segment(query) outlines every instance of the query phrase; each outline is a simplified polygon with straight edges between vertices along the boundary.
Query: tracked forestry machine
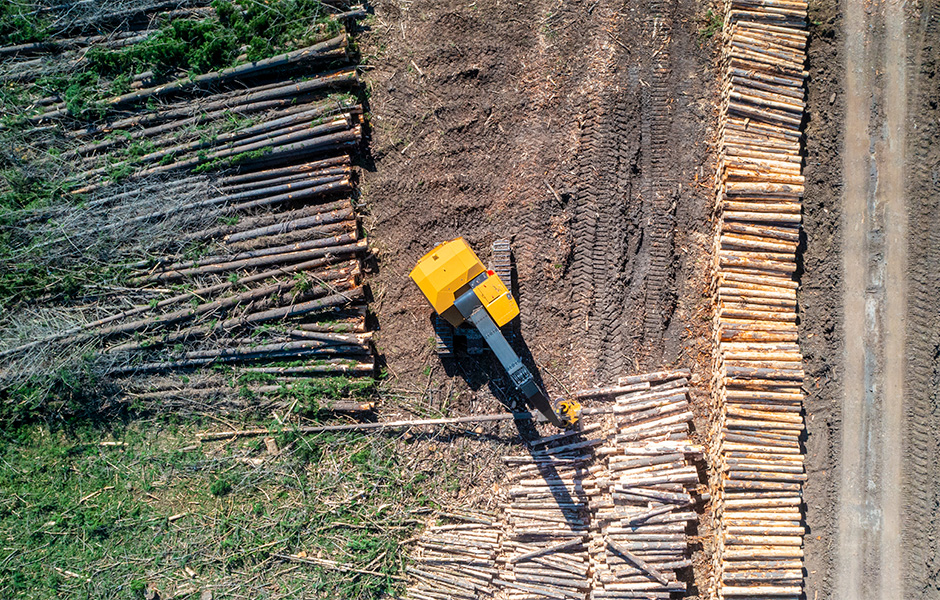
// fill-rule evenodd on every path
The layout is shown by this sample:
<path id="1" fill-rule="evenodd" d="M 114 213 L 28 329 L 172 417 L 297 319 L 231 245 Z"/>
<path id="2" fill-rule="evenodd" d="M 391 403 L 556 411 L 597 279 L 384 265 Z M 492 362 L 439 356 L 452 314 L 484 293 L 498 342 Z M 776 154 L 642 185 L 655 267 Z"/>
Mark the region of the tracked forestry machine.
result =
<path id="1" fill-rule="evenodd" d="M 509 278 L 509 248 L 507 242 L 497 242 L 494 247 L 501 250 L 495 260 L 501 273 L 486 268 L 462 237 L 438 245 L 420 260 L 410 275 L 441 319 L 453 328 L 470 325 L 477 331 L 506 371 L 515 389 L 550 422 L 561 428 L 573 425 L 579 417 L 580 405 L 572 400 L 559 400 L 553 405 L 546 393 L 538 384 L 529 369 L 525 366 L 500 329 L 519 316 L 519 307 L 508 288 Z"/>

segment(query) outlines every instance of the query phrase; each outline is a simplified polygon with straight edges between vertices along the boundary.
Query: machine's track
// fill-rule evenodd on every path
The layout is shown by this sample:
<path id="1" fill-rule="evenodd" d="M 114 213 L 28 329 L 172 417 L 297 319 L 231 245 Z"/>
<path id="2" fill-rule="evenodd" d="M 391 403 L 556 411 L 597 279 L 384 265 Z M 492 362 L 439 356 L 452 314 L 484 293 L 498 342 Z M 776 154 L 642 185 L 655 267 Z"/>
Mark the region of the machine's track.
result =
<path id="1" fill-rule="evenodd" d="M 512 248 L 509 240 L 501 239 L 493 242 L 491 250 L 491 267 L 514 296 L 517 296 L 517 287 L 514 280 L 514 273 L 512 257 Z M 515 346 L 516 342 L 517 320 L 514 320 L 502 328 L 503 333 L 510 345 Z"/>
<path id="2" fill-rule="evenodd" d="M 501 239 L 493 242 L 492 247 L 492 262 L 491 267 L 496 273 L 505 285 L 512 291 L 513 287 L 511 249 L 510 241 Z"/>
<path id="3" fill-rule="evenodd" d="M 649 44 L 642 50 L 654 54 L 654 61 L 646 71 L 611 73 L 616 79 L 610 87 L 613 91 L 591 95 L 582 127 L 579 148 L 578 190 L 574 208 L 572 231 L 574 242 L 572 273 L 576 323 L 585 329 L 583 352 L 596 379 L 606 379 L 626 369 L 659 364 L 662 357 L 663 335 L 674 310 L 673 237 L 676 203 L 668 149 L 672 126 L 670 114 L 670 24 L 674 3 L 668 0 L 651 1 L 644 38 Z M 626 22 L 615 21 L 613 38 L 627 30 Z M 614 43 L 611 50 L 615 57 L 627 49 Z"/>
<path id="4" fill-rule="evenodd" d="M 438 356 L 443 359 L 449 359 L 454 358 L 454 328 L 444 319 L 436 314 L 432 317 L 434 327 L 436 351 Z"/>
<path id="5" fill-rule="evenodd" d="M 670 138 L 671 124 L 668 81 L 670 73 L 669 42 L 672 2 L 665 0 L 653 0 L 650 5 L 649 24 L 656 58 L 649 75 L 650 85 L 644 97 L 642 146 L 644 167 L 648 174 L 644 188 L 644 212 L 649 225 L 645 231 L 649 250 L 649 270 L 646 278 L 645 303 L 646 307 L 662 307 L 664 310 L 647 310 L 644 317 L 642 353 L 648 364 L 657 364 L 662 357 L 663 333 L 670 319 L 675 303 L 672 292 L 674 275 L 672 271 L 674 218 L 677 199 L 671 182 L 669 166 L 664 159 Z"/>

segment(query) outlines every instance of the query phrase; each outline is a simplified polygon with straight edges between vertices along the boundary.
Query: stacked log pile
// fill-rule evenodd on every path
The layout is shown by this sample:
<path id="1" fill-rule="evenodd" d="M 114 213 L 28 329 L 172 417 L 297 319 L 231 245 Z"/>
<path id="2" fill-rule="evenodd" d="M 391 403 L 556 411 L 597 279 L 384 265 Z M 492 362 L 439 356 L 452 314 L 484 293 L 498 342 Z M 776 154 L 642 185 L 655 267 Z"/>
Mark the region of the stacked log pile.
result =
<path id="1" fill-rule="evenodd" d="M 686 589 L 677 574 L 690 566 L 687 525 L 697 518 L 692 506 L 708 497 L 698 491 L 699 473 L 692 461 L 701 458 L 703 450 L 689 440 L 688 371 L 668 371 L 623 378 L 617 387 L 589 390 L 575 394 L 580 399 L 618 396 L 611 410 L 587 410 L 580 429 L 555 434 L 532 442 L 527 454 L 503 457 L 509 470 L 499 494 L 499 513 L 492 523 L 489 516 L 476 518 L 477 523 L 430 527 L 417 541 L 407 598 L 494 597 L 510 600 L 613 598 L 670 598 Z"/>
<path id="2" fill-rule="evenodd" d="M 412 564 L 406 568 L 412 582 L 405 597 L 415 600 L 443 600 L 453 598 L 473 599 L 494 597 L 495 592 L 494 581 L 498 576 L 495 564 L 503 530 L 495 521 L 495 515 L 479 512 L 462 511 L 458 513 L 447 513 L 447 517 L 456 523 L 430 526 L 426 529 L 416 543 L 416 549 L 411 558 Z"/>
<path id="3" fill-rule="evenodd" d="M 76 166 L 70 193 L 83 200 L 79 214 L 69 207 L 68 219 L 89 218 L 93 226 L 65 228 L 66 213 L 52 209 L 25 222 L 23 231 L 37 231 L 27 251 L 75 253 L 99 240 L 176 225 L 171 242 L 137 253 L 138 261 L 124 265 L 120 288 L 114 297 L 85 300 L 110 306 L 80 325 L 0 352 L 0 357 L 12 358 L 45 347 L 90 349 L 107 364 L 107 373 L 137 393 L 161 394 L 135 375 L 197 370 L 218 365 L 244 365 L 244 371 L 285 377 L 371 374 L 375 363 L 365 319 L 365 295 L 360 279 L 360 260 L 368 248 L 360 233 L 354 197 L 355 171 L 352 162 L 362 139 L 363 111 L 357 99 L 358 76 L 348 54 L 349 38 L 340 22 L 316 44 L 280 55 L 197 76 L 154 82 L 142 77 L 131 92 L 106 100 L 104 118 L 84 122 L 68 111 L 63 99 L 51 98 L 25 119 L 39 131 L 55 130 L 73 145 L 59 159 Z M 44 52 L 59 52 L 73 42 L 52 39 L 46 46 L 5 53 L 26 60 Z M 151 28 L 179 15 L 140 9 Z M 122 45 L 146 38 L 146 28 L 132 36 L 118 36 Z M 64 232 L 41 239 L 38 232 Z M 197 16 L 214 10 L 201 6 Z"/>
<path id="4" fill-rule="evenodd" d="M 801 125 L 803 118 L 807 3 L 800 0 L 730 0 L 726 6 L 724 61 L 726 65 L 721 120 L 718 189 L 720 224 L 717 252 L 717 353 L 712 461 L 716 466 L 712 483 L 719 534 L 714 591 L 717 598 L 746 597 L 800 598 L 802 590 L 802 538 L 801 489 L 805 477 L 800 439 L 802 432 L 802 358 L 797 341 L 796 289 L 797 253 L 804 181 L 801 172 Z"/>
<path id="5" fill-rule="evenodd" d="M 591 449 L 603 443 L 604 439 L 583 439 L 583 430 L 576 435 L 562 434 L 542 439 L 535 443 L 528 456 L 504 458 L 515 467 L 510 477 L 507 502 L 502 505 L 507 529 L 500 568 L 500 583 L 505 589 L 504 597 L 513 600 L 524 600 L 540 598 L 584 599 L 590 590 L 589 563 L 587 548 L 590 523 L 587 509 L 590 499 L 599 492 L 589 468 L 593 455 Z"/>
<path id="6" fill-rule="evenodd" d="M 686 591 L 686 583 L 678 579 L 679 572 L 691 566 L 687 529 L 690 522 L 697 520 L 693 505 L 704 499 L 698 495 L 699 473 L 693 461 L 702 457 L 702 448 L 691 443 L 688 430 L 692 418 L 688 398 L 688 371 L 672 371 L 622 378 L 618 387 L 604 392 L 617 395 L 607 443 L 596 450 L 601 461 L 592 467 L 598 482 L 599 494 L 592 499 L 591 559 L 594 582 L 593 598 L 671 598 Z"/>

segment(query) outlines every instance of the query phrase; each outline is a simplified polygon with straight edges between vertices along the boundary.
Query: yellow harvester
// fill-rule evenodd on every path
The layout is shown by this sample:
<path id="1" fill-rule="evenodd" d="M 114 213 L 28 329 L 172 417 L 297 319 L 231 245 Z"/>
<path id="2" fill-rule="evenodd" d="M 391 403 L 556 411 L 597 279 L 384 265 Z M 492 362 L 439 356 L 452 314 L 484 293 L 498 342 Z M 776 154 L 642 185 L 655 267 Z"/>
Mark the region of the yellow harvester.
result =
<path id="1" fill-rule="evenodd" d="M 577 419 L 580 406 L 574 401 L 559 401 L 554 409 L 547 395 L 537 384 L 532 374 L 519 358 L 499 329 L 519 315 L 519 307 L 506 285 L 493 270 L 487 269 L 462 237 L 437 246 L 420 260 L 410 275 L 437 313 L 455 328 L 466 322 L 475 327 L 505 369 L 514 386 L 528 402 L 556 426 L 563 427 L 573 424 Z"/>

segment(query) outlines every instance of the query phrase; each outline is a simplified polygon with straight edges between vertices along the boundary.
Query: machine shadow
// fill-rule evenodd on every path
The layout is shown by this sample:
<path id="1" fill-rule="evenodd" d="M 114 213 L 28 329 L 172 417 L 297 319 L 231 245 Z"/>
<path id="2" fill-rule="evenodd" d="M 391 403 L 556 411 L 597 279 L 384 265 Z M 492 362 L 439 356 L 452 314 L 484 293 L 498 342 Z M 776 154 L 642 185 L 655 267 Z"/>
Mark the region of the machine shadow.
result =
<path id="1" fill-rule="evenodd" d="M 540 436 L 532 420 L 515 420 L 515 424 L 519 435 L 523 440 L 526 448 L 540 478 L 549 484 L 549 496 L 565 519 L 565 523 L 572 532 L 581 532 L 587 536 L 583 518 L 586 514 L 588 498 L 583 492 L 572 495 L 569 485 L 561 483 L 562 477 L 558 469 L 558 465 L 563 463 L 549 459 L 551 455 L 545 454 L 544 450 L 537 449 Z M 579 486 L 590 474 L 586 466 L 580 466 L 575 469 L 573 480 L 576 484 L 571 487 Z M 565 444 L 570 444 L 584 441 L 584 436 L 579 432 L 571 434 L 566 440 Z M 551 482 L 559 482 L 557 486 L 552 487 Z"/>
<path id="2" fill-rule="evenodd" d="M 439 348 L 447 348 L 450 356 L 439 356 L 440 363 L 448 377 L 461 377 L 471 390 L 478 391 L 485 385 L 506 410 L 512 412 L 523 412 L 531 409 L 514 386 L 499 362 L 481 339 L 473 340 L 479 334 L 471 328 L 456 328 L 452 339 L 442 341 L 439 335 L 436 342 Z M 548 391 L 530 349 L 518 331 L 517 320 L 501 330 L 525 366 L 529 369 L 535 382 L 541 390 Z M 428 317 L 430 326 L 436 330 L 439 326 L 439 317 L 432 313 Z M 480 351 L 472 350 L 475 344 Z"/>
<path id="3" fill-rule="evenodd" d="M 487 350 L 471 356 L 464 338 L 467 333 L 473 335 L 472 329 L 439 344 L 451 353 L 451 357 L 439 359 L 449 377 L 461 377 L 470 389 L 477 391 L 486 385 L 494 397 L 500 401 L 506 411 L 521 414 L 529 414 L 532 418 L 521 418 L 514 420 L 516 431 L 531 459 L 524 464 L 535 465 L 535 472 L 526 478 L 540 478 L 549 484 L 561 481 L 562 476 L 558 469 L 558 464 L 564 464 L 563 459 L 553 459 L 551 455 L 538 448 L 541 437 L 535 423 L 547 421 L 538 411 L 526 404 L 495 357 Z M 555 486 L 549 485 L 549 498 L 542 498 L 540 503 L 553 502 L 558 508 L 572 532 L 583 527 L 582 508 L 586 507 L 587 496 L 573 495 L 566 485 L 559 484 Z M 510 325 L 501 329 L 522 361 L 531 372 L 536 383 L 544 391 L 545 385 L 529 348 L 519 332 L 518 319 Z M 565 443 L 574 443 L 585 440 L 580 432 L 571 432 L 565 439 Z M 575 482 L 579 482 L 589 474 L 586 468 L 576 470 Z M 430 314 L 429 319 L 432 329 L 437 323 L 435 314 Z"/>

